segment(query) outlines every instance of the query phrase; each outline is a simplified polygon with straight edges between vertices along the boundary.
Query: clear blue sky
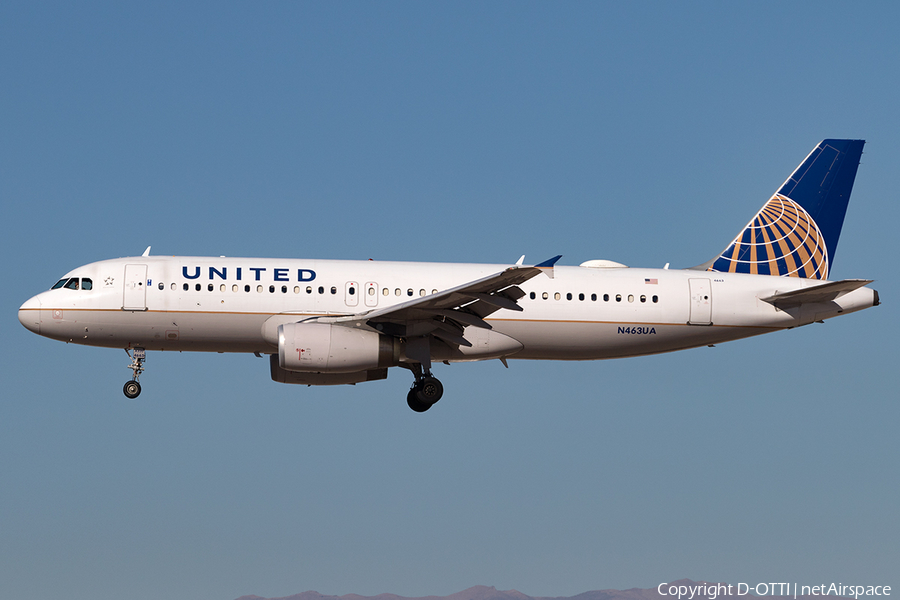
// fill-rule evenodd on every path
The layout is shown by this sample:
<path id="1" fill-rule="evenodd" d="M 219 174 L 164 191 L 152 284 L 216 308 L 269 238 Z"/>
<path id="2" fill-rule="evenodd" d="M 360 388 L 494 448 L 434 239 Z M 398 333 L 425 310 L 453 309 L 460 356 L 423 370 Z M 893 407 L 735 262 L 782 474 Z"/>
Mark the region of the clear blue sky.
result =
<path id="1" fill-rule="evenodd" d="M 0 324 L 0 598 L 231 600 L 243 594 L 278 596 L 314 589 L 324 593 L 448 594 L 478 583 L 540 595 L 569 595 L 597 588 L 648 587 L 680 577 L 732 582 L 835 582 L 900 586 L 900 560 L 897 264 L 900 8 L 894 3 L 407 2 L 111 3 L 6 2 L 0 5 L 0 248 L 6 260 Z M 122 397 L 128 359 L 122 351 L 70 346 L 32 335 L 16 321 L 17 306 L 75 266 L 106 258 L 139 254 L 152 243 L 154 253 L 491 262 L 537 261 L 563 253 L 562 265 L 601 257 L 636 266 L 692 266 L 718 253 L 816 144 L 825 137 L 864 138 L 867 144 L 831 276 L 876 279 L 884 306 L 802 329 L 676 354 L 613 362 L 440 365 L 446 394 L 437 408 L 422 416 L 406 408 L 407 372 L 356 387 L 302 388 L 270 382 L 266 361 L 243 355 L 150 354 L 139 401 Z"/>

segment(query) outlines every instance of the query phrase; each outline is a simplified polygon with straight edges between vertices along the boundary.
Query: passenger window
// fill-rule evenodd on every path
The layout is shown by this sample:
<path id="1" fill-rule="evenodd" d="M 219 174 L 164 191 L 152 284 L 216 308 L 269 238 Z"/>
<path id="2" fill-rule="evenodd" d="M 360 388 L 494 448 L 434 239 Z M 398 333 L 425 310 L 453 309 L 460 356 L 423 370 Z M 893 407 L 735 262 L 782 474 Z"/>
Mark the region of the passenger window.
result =
<path id="1" fill-rule="evenodd" d="M 306 291 L 307 294 L 312 294 L 313 290 L 312 286 L 307 286 Z"/>
<path id="2" fill-rule="evenodd" d="M 395 296 L 401 296 L 401 292 L 402 293 L 400 288 L 396 288 L 395 291 Z"/>
<path id="3" fill-rule="evenodd" d="M 258 285 L 257 287 L 257 291 L 258 293 L 262 293 L 264 288 L 263 287 L 262 285 Z"/>
<path id="4" fill-rule="evenodd" d="M 580 301 L 584 301 L 585 297 L 586 296 L 582 293 L 579 293 L 579 299 Z"/>
<path id="5" fill-rule="evenodd" d="M 658 301 L 658 297 L 659 296 L 656 295 L 652 296 L 652 301 L 653 303 L 657 303 Z"/>
<path id="6" fill-rule="evenodd" d="M 426 290 L 424 289 L 420 289 L 419 295 L 421 296 L 419 297 L 424 297 L 426 294 Z"/>
<path id="7" fill-rule="evenodd" d="M 62 279 L 57 282 L 57 283 L 53 285 L 51 289 L 53 290 L 58 289 L 64 286 L 68 279 Z"/>
<path id="8" fill-rule="evenodd" d="M 548 292 L 543 292 L 542 295 L 542 299 L 547 300 L 549 297 Z"/>
<path id="9" fill-rule="evenodd" d="M 628 302 L 633 302 L 634 300 L 634 295 L 628 295 Z"/>
<path id="10" fill-rule="evenodd" d="M 596 293 L 592 293 L 591 295 L 591 299 L 592 301 L 596 301 L 597 299 L 597 295 Z"/>
<path id="11" fill-rule="evenodd" d="M 251 289 L 250 285 L 249 284 L 245 284 L 244 289 L 245 293 L 249 293 Z"/>
<path id="12" fill-rule="evenodd" d="M 164 290 L 164 286 L 165 287 L 163 283 L 159 283 L 158 285 L 158 289 L 160 290 Z"/>
<path id="13" fill-rule="evenodd" d="M 433 294 L 437 294 L 438 292 L 438 290 L 437 289 L 433 289 L 431 293 Z"/>
<path id="14" fill-rule="evenodd" d="M 174 291 L 178 288 L 177 287 L 175 283 L 172 283 L 170 287 L 171 290 Z"/>
<path id="15" fill-rule="evenodd" d="M 568 293 L 566 294 L 567 300 L 571 301 L 573 297 L 571 293 Z"/>
<path id="16" fill-rule="evenodd" d="M 295 294 L 299 294 L 300 292 L 300 288 L 299 286 L 295 286 L 293 291 L 294 291 Z"/>
<path id="17" fill-rule="evenodd" d="M 211 284 L 208 284 L 208 291 L 211 292 L 215 289 L 214 288 L 213 284 L 209 283 Z"/>
<path id="18" fill-rule="evenodd" d="M 70 278 L 64 287 L 67 289 L 78 290 L 79 288 L 79 280 L 76 278 Z"/>
<path id="19" fill-rule="evenodd" d="M 334 295 L 337 293 L 337 288 L 335 287 L 331 287 L 331 294 Z"/>
<path id="20" fill-rule="evenodd" d="M 275 291 L 275 287 L 274 285 L 270 285 L 269 287 L 269 291 L 270 293 L 274 293 Z"/>
<path id="21" fill-rule="evenodd" d="M 189 284 L 185 283 L 183 285 L 183 291 L 188 291 L 189 289 Z"/>
<path id="22" fill-rule="evenodd" d="M 355 288 L 351 286 L 348 290 L 348 294 L 351 296 L 355 295 Z"/>
<path id="23" fill-rule="evenodd" d="M 414 290 L 411 288 L 409 288 L 407 292 L 407 295 L 410 297 L 412 297 L 414 293 Z"/>
<path id="24" fill-rule="evenodd" d="M 225 292 L 226 290 L 226 285 L 224 284 L 220 284 L 220 292 Z"/>
<path id="25" fill-rule="evenodd" d="M 641 303 L 645 303 L 646 301 L 646 295 L 641 295 L 640 298 Z"/>
<path id="26" fill-rule="evenodd" d="M 324 294 L 324 290 L 325 291 L 323 286 L 319 286 L 318 289 L 318 293 L 320 294 Z"/>
<path id="27" fill-rule="evenodd" d="M 196 285 L 195 283 L 195 291 L 201 291 L 201 284 L 197 283 Z"/>
<path id="28" fill-rule="evenodd" d="M 370 287 L 368 290 L 368 295 L 373 296 L 376 294 L 376 290 L 374 287 Z"/>
<path id="29" fill-rule="evenodd" d="M 557 291 L 554 295 L 554 299 L 556 300 L 560 300 L 561 298 L 561 294 L 558 292 Z"/>
<path id="30" fill-rule="evenodd" d="M 621 302 L 622 298 L 621 294 L 617 294 L 616 297 L 616 302 Z"/>
<path id="31" fill-rule="evenodd" d="M 283 285 L 281 289 L 282 293 L 287 293 L 288 289 L 286 285 Z"/>
<path id="32" fill-rule="evenodd" d="M 388 296 L 389 294 L 389 289 L 387 288 L 383 288 L 382 292 L 383 296 Z"/>
<path id="33" fill-rule="evenodd" d="M 84 290 L 92 290 L 92 280 L 88 278 L 83 278 L 81 281 L 83 291 Z M 160 290 L 164 288 L 160 287 Z M 162 286 L 164 284 L 159 284 Z"/>
<path id="34" fill-rule="evenodd" d="M 603 299 L 606 303 L 607 302 L 609 301 L 609 294 L 605 294 L 603 295 Z"/>
<path id="35" fill-rule="evenodd" d="M 239 287 L 237 284 L 233 284 L 232 289 L 232 291 L 236 293 L 239 291 Z"/>
<path id="36" fill-rule="evenodd" d="M 536 299 L 536 294 L 535 292 L 531 292 L 530 295 L 530 299 L 532 299 L 532 300 Z"/>

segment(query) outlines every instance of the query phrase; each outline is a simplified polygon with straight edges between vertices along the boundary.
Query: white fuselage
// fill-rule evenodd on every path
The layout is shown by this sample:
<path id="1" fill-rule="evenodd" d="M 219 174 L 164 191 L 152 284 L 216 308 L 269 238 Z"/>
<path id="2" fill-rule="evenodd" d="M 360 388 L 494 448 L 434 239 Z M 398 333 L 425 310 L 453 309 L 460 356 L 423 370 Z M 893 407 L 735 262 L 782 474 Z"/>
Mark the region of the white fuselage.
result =
<path id="1" fill-rule="evenodd" d="M 45 337 L 86 345 L 154 350 L 276 353 L 274 327 L 281 323 L 317 316 L 357 315 L 431 294 L 502 271 L 509 265 L 281 259 L 141 256 L 100 261 L 75 269 L 64 278 L 91 279 L 91 289 L 63 287 L 38 294 L 23 305 L 18 316 L 27 328 Z M 499 310 L 485 319 L 496 331 L 522 344 L 509 358 L 564 360 L 590 360 L 644 355 L 706 345 L 793 327 L 874 306 L 878 298 L 872 289 L 860 288 L 833 300 L 781 310 L 760 298 L 822 284 L 818 280 L 686 270 L 626 268 L 555 267 L 552 278 L 541 274 L 519 285 L 526 295 L 518 301 L 523 311 Z"/>

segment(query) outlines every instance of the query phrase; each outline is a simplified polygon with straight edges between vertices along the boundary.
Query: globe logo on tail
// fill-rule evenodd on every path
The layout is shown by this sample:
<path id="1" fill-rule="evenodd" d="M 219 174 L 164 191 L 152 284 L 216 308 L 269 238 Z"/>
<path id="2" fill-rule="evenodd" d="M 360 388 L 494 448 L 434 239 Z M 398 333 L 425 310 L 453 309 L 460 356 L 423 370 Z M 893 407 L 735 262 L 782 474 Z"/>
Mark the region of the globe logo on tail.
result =
<path id="1" fill-rule="evenodd" d="M 814 220 L 804 208 L 786 196 L 776 193 L 752 220 L 742 232 L 710 266 L 709 271 L 801 277 L 815 279 L 828 279 L 828 254 L 823 235 Z"/>

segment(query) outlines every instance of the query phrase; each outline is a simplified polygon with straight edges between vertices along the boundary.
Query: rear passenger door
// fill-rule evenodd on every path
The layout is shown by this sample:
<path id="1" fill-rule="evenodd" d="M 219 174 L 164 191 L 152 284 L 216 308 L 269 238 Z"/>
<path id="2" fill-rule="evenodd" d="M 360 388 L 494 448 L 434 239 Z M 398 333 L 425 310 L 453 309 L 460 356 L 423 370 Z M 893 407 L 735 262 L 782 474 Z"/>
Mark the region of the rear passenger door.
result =
<path id="1" fill-rule="evenodd" d="M 705 278 L 689 278 L 690 296 L 690 317 L 689 324 L 694 325 L 711 325 L 711 304 L 712 302 L 710 280 Z"/>

